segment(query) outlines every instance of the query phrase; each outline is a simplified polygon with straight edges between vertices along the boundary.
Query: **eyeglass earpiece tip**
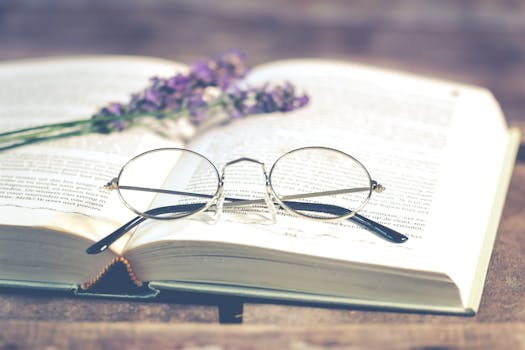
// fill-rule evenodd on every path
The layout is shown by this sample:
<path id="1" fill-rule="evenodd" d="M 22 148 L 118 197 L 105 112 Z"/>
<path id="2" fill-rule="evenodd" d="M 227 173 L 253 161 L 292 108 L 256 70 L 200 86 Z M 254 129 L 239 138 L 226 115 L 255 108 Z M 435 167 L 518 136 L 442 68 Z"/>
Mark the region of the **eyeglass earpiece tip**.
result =
<path id="1" fill-rule="evenodd" d="M 98 244 L 95 244 L 86 249 L 86 253 L 89 254 L 93 255 L 94 254 L 98 254 L 104 252 L 109 247 L 106 244 L 100 247 L 98 247 Z"/>

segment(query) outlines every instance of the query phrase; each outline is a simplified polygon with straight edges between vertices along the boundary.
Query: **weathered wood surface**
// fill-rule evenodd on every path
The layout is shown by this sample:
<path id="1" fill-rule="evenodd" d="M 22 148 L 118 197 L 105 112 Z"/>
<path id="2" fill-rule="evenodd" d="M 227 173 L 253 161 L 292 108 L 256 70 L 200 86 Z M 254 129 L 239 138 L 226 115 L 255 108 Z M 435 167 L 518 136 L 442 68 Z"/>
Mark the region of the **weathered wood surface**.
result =
<path id="1" fill-rule="evenodd" d="M 376 1 L 340 0 L 319 1 L 267 0 L 263 2 L 191 0 L 81 1 L 51 0 L 44 2 L 34 0 L 0 1 L 0 59 L 69 54 L 130 54 L 163 57 L 186 62 L 234 47 L 246 52 L 254 64 L 290 57 L 329 57 L 363 62 L 482 85 L 492 90 L 500 102 L 510 124 L 519 126 L 525 139 L 525 1 L 491 1 L 487 0 L 455 1 L 380 0 Z M 8 290 L 0 290 L 0 347 L 6 348 L 55 346 L 60 347 L 148 347 L 180 344 L 179 348 L 213 349 L 232 348 L 289 348 L 304 349 L 333 348 L 525 348 L 525 241 L 522 237 L 525 227 L 525 147 L 514 172 L 488 275 L 480 312 L 472 318 L 334 308 L 318 305 L 295 305 L 249 301 L 241 305 L 239 300 L 182 294 L 155 303 L 99 299 L 81 299 L 52 294 L 30 293 Z M 217 326 L 219 319 L 229 321 L 244 321 L 242 326 Z"/>
<path id="2" fill-rule="evenodd" d="M 210 324 L 206 325 L 186 324 L 179 325 L 148 323 L 94 323 L 6 322 L 1 322 L 0 347 L 5 349 L 32 348 L 43 348 L 43 343 L 50 348 L 72 348 L 167 349 L 217 350 L 222 349 L 283 349 L 306 350 L 331 349 L 410 349 L 414 350 L 447 349 L 525 349 L 525 326 L 521 323 L 465 325 L 397 324 L 341 325 L 318 325 L 314 327 L 297 327 L 274 325 L 235 325 L 225 326 Z"/>

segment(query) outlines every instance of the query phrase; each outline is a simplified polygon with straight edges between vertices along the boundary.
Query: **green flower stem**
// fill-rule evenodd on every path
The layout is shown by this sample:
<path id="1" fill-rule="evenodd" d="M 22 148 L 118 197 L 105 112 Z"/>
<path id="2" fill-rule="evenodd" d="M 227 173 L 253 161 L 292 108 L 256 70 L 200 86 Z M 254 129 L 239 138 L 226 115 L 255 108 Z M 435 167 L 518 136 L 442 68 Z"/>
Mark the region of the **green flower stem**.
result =
<path id="1" fill-rule="evenodd" d="M 3 151 L 15 148 L 32 144 L 51 140 L 55 140 L 69 137 L 76 136 L 84 135 L 90 133 L 90 129 L 80 129 L 82 130 L 77 130 L 70 132 L 48 136 L 41 137 L 37 137 L 23 141 L 18 143 L 5 146 L 0 146 L 0 151 Z"/>
<path id="2" fill-rule="evenodd" d="M 24 139 L 29 139 L 37 137 L 40 137 L 44 135 L 48 135 L 56 131 L 69 129 L 73 126 L 67 127 L 55 127 L 45 126 L 47 127 L 36 128 L 30 133 L 26 131 L 25 133 L 20 132 L 16 133 L 12 132 L 6 136 L 0 136 L 0 141 L 3 143 L 7 142 L 11 142 Z"/>
<path id="3" fill-rule="evenodd" d="M 47 129 L 55 129 L 72 127 L 86 124 L 103 123 L 105 122 L 108 123 L 114 122 L 118 120 L 132 120 L 136 118 L 149 117 L 155 117 L 150 113 L 143 113 L 141 114 L 125 114 L 117 116 L 113 116 L 101 117 L 86 119 L 50 124 L 48 124 L 26 128 L 0 133 L 0 138 L 11 135 L 19 134 L 23 134 L 31 131 Z M 182 112 L 182 110 L 175 112 L 158 112 L 164 117 L 171 116 Z"/>
<path id="4" fill-rule="evenodd" d="M 132 122 L 145 118 L 169 119 L 174 120 L 187 115 L 189 111 L 185 107 L 177 111 L 163 111 L 155 113 L 127 114 L 116 116 L 98 116 L 93 118 L 43 125 L 31 127 L 0 133 L 0 151 L 2 151 L 44 141 L 60 139 L 68 137 L 83 135 L 91 133 L 104 133 L 102 127 L 121 120 Z M 223 105 L 223 101 L 219 101 L 208 105 L 209 110 Z"/>
<path id="5" fill-rule="evenodd" d="M 80 120 L 53 124 L 49 124 L 32 127 L 10 131 L 8 132 L 0 133 L 0 138 L 3 138 L 5 136 L 20 134 L 23 134 L 30 131 L 48 129 L 54 129 L 71 127 L 84 124 L 92 123 L 94 121 L 91 119 L 86 119 L 84 120 Z"/>
<path id="6" fill-rule="evenodd" d="M 31 144 L 70 137 L 83 135 L 91 133 L 98 133 L 97 126 L 103 126 L 121 120 L 132 121 L 144 118 L 156 118 L 152 113 L 144 113 L 140 114 L 131 114 L 116 116 L 100 117 L 66 122 L 42 125 L 33 127 L 25 128 L 7 132 L 0 133 L 0 151 L 12 149 Z M 176 112 L 172 111 L 165 111 L 157 114 L 163 119 L 169 118 L 174 120 L 185 114 L 186 110 L 184 109 Z"/>

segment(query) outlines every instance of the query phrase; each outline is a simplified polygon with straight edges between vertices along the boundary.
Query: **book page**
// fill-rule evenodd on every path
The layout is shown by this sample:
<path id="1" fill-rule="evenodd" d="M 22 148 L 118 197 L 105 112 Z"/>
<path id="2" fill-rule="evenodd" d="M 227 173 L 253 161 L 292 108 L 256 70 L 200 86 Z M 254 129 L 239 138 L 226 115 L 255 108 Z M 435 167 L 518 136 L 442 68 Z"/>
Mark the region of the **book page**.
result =
<path id="1" fill-rule="evenodd" d="M 118 199 L 117 193 L 107 191 L 102 187 L 119 173 L 120 168 L 133 156 L 151 148 L 181 145 L 181 140 L 168 139 L 144 128 L 136 128 L 109 135 L 95 134 L 25 146 L 0 153 L 0 208 L 0 224 L 40 226 L 74 233 L 95 240 L 105 236 L 134 216 Z M 5 131 L 32 126 L 90 118 L 97 110 L 111 102 L 127 102 L 132 94 L 138 92 L 147 86 L 150 78 L 156 76 L 170 76 L 185 69 L 183 65 L 154 58 L 98 56 L 75 57 L 26 60 L 0 63 L 0 130 Z"/>
<path id="2" fill-rule="evenodd" d="M 410 238 L 403 244 L 392 244 L 349 222 L 327 223 L 307 220 L 279 211 L 275 225 L 264 219 L 264 208 L 255 216 L 245 212 L 224 213 L 217 224 L 211 225 L 201 218 L 168 222 L 148 222 L 133 238 L 128 249 L 158 241 L 181 240 L 221 241 L 370 264 L 450 273 L 455 281 L 466 282 L 482 240 L 484 221 L 478 220 L 473 228 L 468 223 L 480 211 L 487 214 L 487 201 L 476 200 L 475 194 L 463 186 L 462 179 L 483 170 L 485 176 L 475 178 L 479 185 L 487 189 L 486 197 L 490 198 L 490 188 L 495 188 L 497 171 L 475 162 L 465 167 L 473 150 L 493 161 L 501 159 L 507 135 L 504 122 L 495 103 L 486 91 L 461 85 L 343 63 L 299 60 L 264 66 L 253 72 L 248 83 L 259 84 L 268 80 L 278 83 L 288 80 L 310 95 L 312 101 L 306 108 L 290 113 L 251 117 L 205 132 L 187 146 L 208 157 L 220 171 L 226 162 L 242 157 L 254 158 L 264 162 L 268 171 L 279 156 L 293 149 L 308 146 L 332 147 L 352 155 L 364 164 L 373 178 L 386 187 L 386 192 L 373 194 L 370 203 L 359 213 L 406 235 Z M 240 163 L 226 171 L 225 194 L 261 197 L 265 190 L 261 169 L 255 164 Z M 479 117 L 475 134 L 470 126 Z M 482 140 L 491 134 L 491 146 Z"/>

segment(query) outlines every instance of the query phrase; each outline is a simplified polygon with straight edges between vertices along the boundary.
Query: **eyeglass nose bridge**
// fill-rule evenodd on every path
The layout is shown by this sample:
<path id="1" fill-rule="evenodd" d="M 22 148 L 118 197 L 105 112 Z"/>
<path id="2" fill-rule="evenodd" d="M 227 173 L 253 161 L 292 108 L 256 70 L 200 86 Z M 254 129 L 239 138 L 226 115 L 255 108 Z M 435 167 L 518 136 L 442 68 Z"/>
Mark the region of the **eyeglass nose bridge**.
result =
<path id="1" fill-rule="evenodd" d="M 272 198 L 273 196 L 273 192 L 270 183 L 269 177 L 266 168 L 265 163 L 255 159 L 247 157 L 242 157 L 228 162 L 221 168 L 220 197 L 217 203 L 220 203 L 220 210 L 222 211 L 224 201 L 225 197 L 224 193 L 224 189 L 225 171 L 227 167 L 241 162 L 249 162 L 254 163 L 260 165 L 264 175 L 265 181 L 265 194 L 264 199 L 269 213 L 271 217 L 271 222 L 272 224 L 276 222 L 276 210 L 274 202 Z"/>
<path id="2" fill-rule="evenodd" d="M 246 157 L 242 157 L 228 162 L 222 167 L 221 174 L 221 182 L 223 182 L 225 177 L 225 171 L 228 166 L 236 164 L 242 162 L 249 162 L 253 163 L 258 164 L 261 166 L 263 173 L 265 177 L 266 186 L 269 188 L 270 184 L 269 183 L 269 178 L 266 169 L 265 163 L 255 159 Z"/>

